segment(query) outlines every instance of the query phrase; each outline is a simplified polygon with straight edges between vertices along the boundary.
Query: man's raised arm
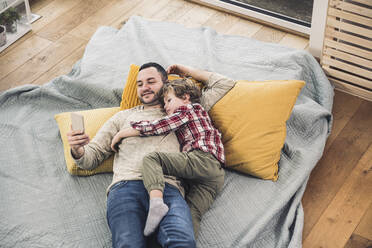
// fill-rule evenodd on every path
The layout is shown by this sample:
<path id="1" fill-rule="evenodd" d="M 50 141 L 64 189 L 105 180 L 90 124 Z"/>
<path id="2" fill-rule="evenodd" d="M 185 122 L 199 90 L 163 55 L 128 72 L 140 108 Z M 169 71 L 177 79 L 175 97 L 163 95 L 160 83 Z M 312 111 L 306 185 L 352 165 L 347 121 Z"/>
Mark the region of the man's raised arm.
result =
<path id="1" fill-rule="evenodd" d="M 201 81 L 206 87 L 202 90 L 201 105 L 206 109 L 204 110 L 209 111 L 217 101 L 219 101 L 229 90 L 235 86 L 236 81 L 228 78 L 224 76 L 217 73 L 206 71 L 183 65 L 176 64 L 169 66 L 167 70 L 168 74 L 177 74 L 181 76 L 190 76 L 196 80 Z"/>
<path id="2" fill-rule="evenodd" d="M 205 83 L 208 81 L 210 76 L 211 76 L 212 72 L 202 70 L 188 66 L 177 64 L 176 64 L 169 66 L 167 69 L 167 73 L 170 74 L 177 74 L 183 77 L 191 77 L 198 81 Z"/>

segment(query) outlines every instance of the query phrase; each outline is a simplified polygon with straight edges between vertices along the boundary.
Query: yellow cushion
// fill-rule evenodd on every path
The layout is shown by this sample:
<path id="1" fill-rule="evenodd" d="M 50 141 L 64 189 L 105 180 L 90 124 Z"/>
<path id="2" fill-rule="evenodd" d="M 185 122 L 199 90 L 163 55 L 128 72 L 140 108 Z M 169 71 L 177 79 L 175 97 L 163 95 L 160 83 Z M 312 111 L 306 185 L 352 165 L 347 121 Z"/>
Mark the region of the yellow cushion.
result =
<path id="1" fill-rule="evenodd" d="M 282 147 L 283 147 L 286 135 L 286 122 L 289 118 L 298 95 L 305 82 L 296 80 L 288 80 L 286 81 L 264 81 L 260 82 L 238 81 L 236 85 L 211 109 L 210 114 L 216 127 L 221 131 L 225 149 L 226 161 L 226 167 L 264 179 L 268 179 L 276 181 L 278 177 L 278 164 Z"/>
<path id="2" fill-rule="evenodd" d="M 132 108 L 141 104 L 141 103 L 137 95 L 137 77 L 139 70 L 140 66 L 132 64 L 130 68 L 125 86 L 122 95 L 122 99 L 120 105 L 120 110 L 128 109 Z M 169 75 L 168 78 L 169 81 L 174 80 L 180 78 L 179 76 L 175 75 Z M 193 82 L 197 84 L 200 88 L 202 87 L 202 83 L 199 82 L 191 78 L 190 78 Z"/>
<path id="3" fill-rule="evenodd" d="M 130 69 L 124 89 L 122 95 L 122 99 L 120 105 L 120 110 L 129 109 L 136 106 L 140 105 L 141 103 L 137 95 L 137 77 L 139 70 L 140 66 L 132 64 L 131 66 L 130 64 Z"/>
<path id="4" fill-rule="evenodd" d="M 67 133 L 70 129 L 71 120 L 70 115 L 71 112 L 66 112 L 55 115 L 55 119 L 59 127 L 61 137 L 63 142 L 64 154 L 68 172 L 73 175 L 86 176 L 92 175 L 100 173 L 112 172 L 113 164 L 113 156 L 104 161 L 101 165 L 96 168 L 92 170 L 87 170 L 81 169 L 75 164 L 70 152 L 70 147 L 67 140 Z M 84 116 L 85 131 L 89 136 L 92 139 L 104 123 L 111 117 L 115 114 L 121 110 L 118 106 L 113 108 L 104 108 L 91 110 L 81 111 L 76 112 Z"/>

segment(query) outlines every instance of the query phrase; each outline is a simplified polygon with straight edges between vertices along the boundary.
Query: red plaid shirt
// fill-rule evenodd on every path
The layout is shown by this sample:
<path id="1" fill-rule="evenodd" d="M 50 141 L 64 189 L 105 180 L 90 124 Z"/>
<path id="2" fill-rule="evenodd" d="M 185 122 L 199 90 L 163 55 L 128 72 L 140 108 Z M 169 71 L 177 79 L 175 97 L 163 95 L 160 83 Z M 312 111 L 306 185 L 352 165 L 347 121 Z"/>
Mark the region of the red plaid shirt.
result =
<path id="1" fill-rule="evenodd" d="M 179 107 L 175 110 L 173 114 L 157 120 L 151 121 L 147 121 L 131 122 L 131 127 L 141 132 L 141 136 L 149 136 L 166 134 L 174 130 L 181 146 L 181 150 L 184 152 L 190 151 L 194 149 L 198 149 L 211 154 L 215 156 L 221 163 L 225 163 L 224 149 L 221 138 L 221 134 L 213 125 L 210 118 L 207 113 L 201 105 L 197 103 Z"/>

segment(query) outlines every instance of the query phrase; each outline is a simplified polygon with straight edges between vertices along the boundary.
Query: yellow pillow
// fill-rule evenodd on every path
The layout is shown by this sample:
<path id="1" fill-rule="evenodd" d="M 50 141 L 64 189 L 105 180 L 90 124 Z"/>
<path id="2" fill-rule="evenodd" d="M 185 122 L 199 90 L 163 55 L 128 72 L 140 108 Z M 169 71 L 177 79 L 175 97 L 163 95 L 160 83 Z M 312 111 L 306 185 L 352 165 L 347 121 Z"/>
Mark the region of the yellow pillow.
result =
<path id="1" fill-rule="evenodd" d="M 137 95 L 137 77 L 139 70 L 140 66 L 132 64 L 131 66 L 130 64 L 130 70 L 128 74 L 127 80 L 122 94 L 122 100 L 120 104 L 120 110 L 128 109 L 132 108 L 141 104 L 141 103 Z M 169 75 L 168 78 L 169 81 L 180 78 L 179 76 L 175 75 Z M 199 82 L 191 78 L 190 78 L 193 82 L 197 84 L 200 88 L 202 87 L 202 83 Z"/>
<path id="2" fill-rule="evenodd" d="M 245 81 L 238 81 L 236 85 L 218 102 L 213 107 L 209 113 L 215 125 L 221 132 L 225 149 L 226 161 L 226 167 L 264 179 L 268 179 L 276 181 L 278 177 L 278 164 L 280 157 L 281 150 L 284 144 L 286 135 L 286 122 L 289 118 L 298 95 L 305 83 L 305 82 L 297 80 L 289 80 L 277 81 L 272 81 L 253 82 Z"/>
<path id="3" fill-rule="evenodd" d="M 96 168 L 92 170 L 87 170 L 81 169 L 75 164 L 70 152 L 70 147 L 67 140 L 67 133 L 70 129 L 71 120 L 70 115 L 71 112 L 66 112 L 55 115 L 55 119 L 59 127 L 60 133 L 62 139 L 64 151 L 65 159 L 67 167 L 68 172 L 73 175 L 86 176 L 92 175 L 100 173 L 112 172 L 113 164 L 113 156 L 105 160 L 101 165 Z M 120 111 L 119 107 L 112 108 L 105 108 L 82 111 L 76 112 L 84 115 L 85 132 L 92 139 L 104 123 L 111 117 L 115 114 Z"/>
<path id="4" fill-rule="evenodd" d="M 132 64 L 130 66 L 130 70 L 128 74 L 127 81 L 124 88 L 122 95 L 122 99 L 120 105 L 120 110 L 128 109 L 132 108 L 141 104 L 141 103 L 137 95 L 137 77 L 139 70 L 140 66 Z"/>

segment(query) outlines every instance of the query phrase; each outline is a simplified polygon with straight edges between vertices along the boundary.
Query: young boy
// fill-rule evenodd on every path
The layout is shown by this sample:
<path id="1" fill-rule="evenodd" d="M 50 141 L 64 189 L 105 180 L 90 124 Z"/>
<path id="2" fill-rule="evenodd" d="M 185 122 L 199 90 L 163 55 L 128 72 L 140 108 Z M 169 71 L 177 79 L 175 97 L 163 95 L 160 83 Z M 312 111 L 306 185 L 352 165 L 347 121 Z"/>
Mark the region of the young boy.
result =
<path id="1" fill-rule="evenodd" d="M 218 193 L 222 188 L 224 181 L 224 171 L 221 166 L 225 162 L 224 151 L 220 132 L 214 127 L 208 114 L 200 104 L 200 91 L 192 81 L 187 79 L 178 79 L 165 84 L 159 93 L 159 99 L 164 99 L 164 106 L 167 116 L 158 120 L 148 121 L 131 122 L 132 128 L 123 129 L 117 133 L 113 139 L 111 147 L 116 152 L 115 145 L 124 138 L 138 135 L 143 136 L 160 135 L 175 131 L 180 144 L 181 152 L 175 153 L 153 152 L 144 157 L 143 162 L 143 180 L 145 187 L 149 193 L 150 199 L 150 204 L 149 211 L 143 235 L 147 236 L 154 232 L 162 219 L 168 213 L 168 206 L 163 202 L 164 178 L 163 174 L 175 176 L 188 180 L 191 186 L 186 197 L 186 199 L 190 207 L 195 234 L 197 234 L 202 215 L 207 211 Z"/>

